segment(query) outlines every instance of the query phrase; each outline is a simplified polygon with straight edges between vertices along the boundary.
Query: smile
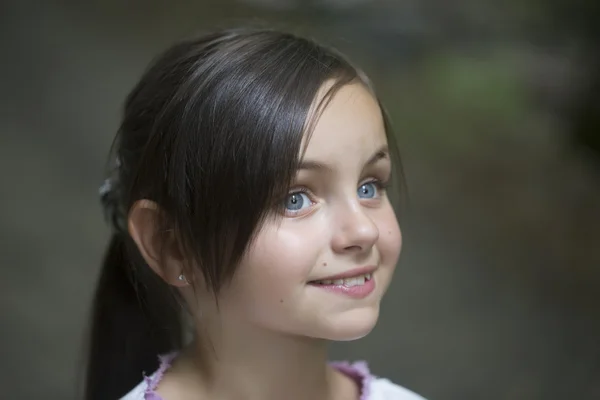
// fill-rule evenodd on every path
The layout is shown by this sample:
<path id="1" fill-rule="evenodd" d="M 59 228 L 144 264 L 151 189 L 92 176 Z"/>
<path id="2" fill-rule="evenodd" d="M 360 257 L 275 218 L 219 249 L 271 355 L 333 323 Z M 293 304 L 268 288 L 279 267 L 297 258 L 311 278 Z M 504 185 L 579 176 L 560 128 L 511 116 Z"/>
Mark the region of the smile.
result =
<path id="1" fill-rule="evenodd" d="M 336 294 L 344 295 L 352 298 L 359 299 L 365 298 L 373 292 L 376 286 L 374 277 L 373 268 L 369 268 L 369 272 L 364 272 L 350 276 L 343 277 L 339 276 L 328 279 L 317 280 L 309 282 L 310 286 Z"/>
<path id="2" fill-rule="evenodd" d="M 357 276 L 343 279 L 327 280 L 323 280 L 310 282 L 317 285 L 342 285 L 348 287 L 363 285 L 372 279 L 372 273 L 367 273 Z"/>

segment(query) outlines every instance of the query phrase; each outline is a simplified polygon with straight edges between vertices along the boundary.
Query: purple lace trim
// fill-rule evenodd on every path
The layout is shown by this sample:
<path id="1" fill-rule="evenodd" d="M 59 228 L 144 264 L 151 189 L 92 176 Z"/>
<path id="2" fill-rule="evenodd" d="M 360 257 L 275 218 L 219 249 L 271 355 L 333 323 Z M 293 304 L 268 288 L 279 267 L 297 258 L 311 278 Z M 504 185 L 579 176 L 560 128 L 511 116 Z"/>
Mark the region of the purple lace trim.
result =
<path id="1" fill-rule="evenodd" d="M 158 385 L 162 379 L 165 372 L 170 367 L 172 362 L 178 353 L 175 352 L 160 356 L 159 355 L 160 365 L 157 371 L 149 377 L 144 375 L 144 379 L 147 385 L 147 388 L 144 393 L 144 400 L 163 400 L 161 396 L 156 393 L 155 391 Z"/>
<path id="2" fill-rule="evenodd" d="M 363 361 L 359 361 L 353 363 L 340 361 L 342 362 L 331 362 L 330 365 L 334 368 L 353 379 L 360 385 L 360 400 L 368 400 L 370 395 L 371 381 L 375 378 L 370 372 L 367 363 Z M 163 376 L 166 371 L 171 365 L 177 354 L 174 352 L 159 357 L 160 365 L 158 369 L 153 375 L 144 377 L 147 387 L 144 393 L 144 400 L 164 400 L 155 391 Z"/>
<path id="3" fill-rule="evenodd" d="M 361 361 L 352 363 L 346 362 L 331 362 L 330 365 L 346 375 L 354 379 L 358 382 L 360 389 L 360 400 L 368 400 L 370 396 L 371 382 L 375 377 L 370 373 L 367 362 Z"/>

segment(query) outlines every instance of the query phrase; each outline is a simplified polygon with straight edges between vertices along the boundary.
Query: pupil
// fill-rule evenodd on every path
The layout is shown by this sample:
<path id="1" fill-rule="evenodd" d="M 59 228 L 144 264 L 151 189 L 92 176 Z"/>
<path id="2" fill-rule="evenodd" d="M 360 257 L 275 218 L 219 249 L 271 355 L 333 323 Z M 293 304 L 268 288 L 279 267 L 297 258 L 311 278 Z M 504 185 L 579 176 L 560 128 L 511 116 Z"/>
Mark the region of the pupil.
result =
<path id="1" fill-rule="evenodd" d="M 362 198 L 372 198 L 376 196 L 376 191 L 373 184 L 372 183 L 368 183 L 360 186 L 358 190 L 358 195 Z"/>

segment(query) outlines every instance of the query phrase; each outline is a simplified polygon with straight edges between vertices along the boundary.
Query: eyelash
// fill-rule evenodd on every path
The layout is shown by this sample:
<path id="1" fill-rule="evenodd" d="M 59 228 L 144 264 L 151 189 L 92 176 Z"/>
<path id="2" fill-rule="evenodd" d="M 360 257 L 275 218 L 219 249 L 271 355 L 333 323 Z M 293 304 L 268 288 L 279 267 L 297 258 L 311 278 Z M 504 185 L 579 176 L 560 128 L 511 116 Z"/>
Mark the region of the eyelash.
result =
<path id="1" fill-rule="evenodd" d="M 380 191 L 386 192 L 389 187 L 389 180 L 383 181 L 379 179 L 374 178 L 363 182 L 359 184 L 359 187 L 366 184 L 375 184 Z"/>

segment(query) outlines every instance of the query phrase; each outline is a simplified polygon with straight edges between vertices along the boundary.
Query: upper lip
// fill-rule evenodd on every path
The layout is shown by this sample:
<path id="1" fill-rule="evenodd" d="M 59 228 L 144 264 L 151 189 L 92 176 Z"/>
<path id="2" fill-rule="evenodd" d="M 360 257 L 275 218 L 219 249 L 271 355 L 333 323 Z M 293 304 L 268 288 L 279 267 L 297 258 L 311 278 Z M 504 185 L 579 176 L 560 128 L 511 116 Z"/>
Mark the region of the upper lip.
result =
<path id="1" fill-rule="evenodd" d="M 364 266 L 366 267 L 361 267 L 350 270 L 339 274 L 321 278 L 311 281 L 312 282 L 316 281 L 333 280 L 345 279 L 371 273 L 372 273 L 378 268 L 375 266 Z"/>

